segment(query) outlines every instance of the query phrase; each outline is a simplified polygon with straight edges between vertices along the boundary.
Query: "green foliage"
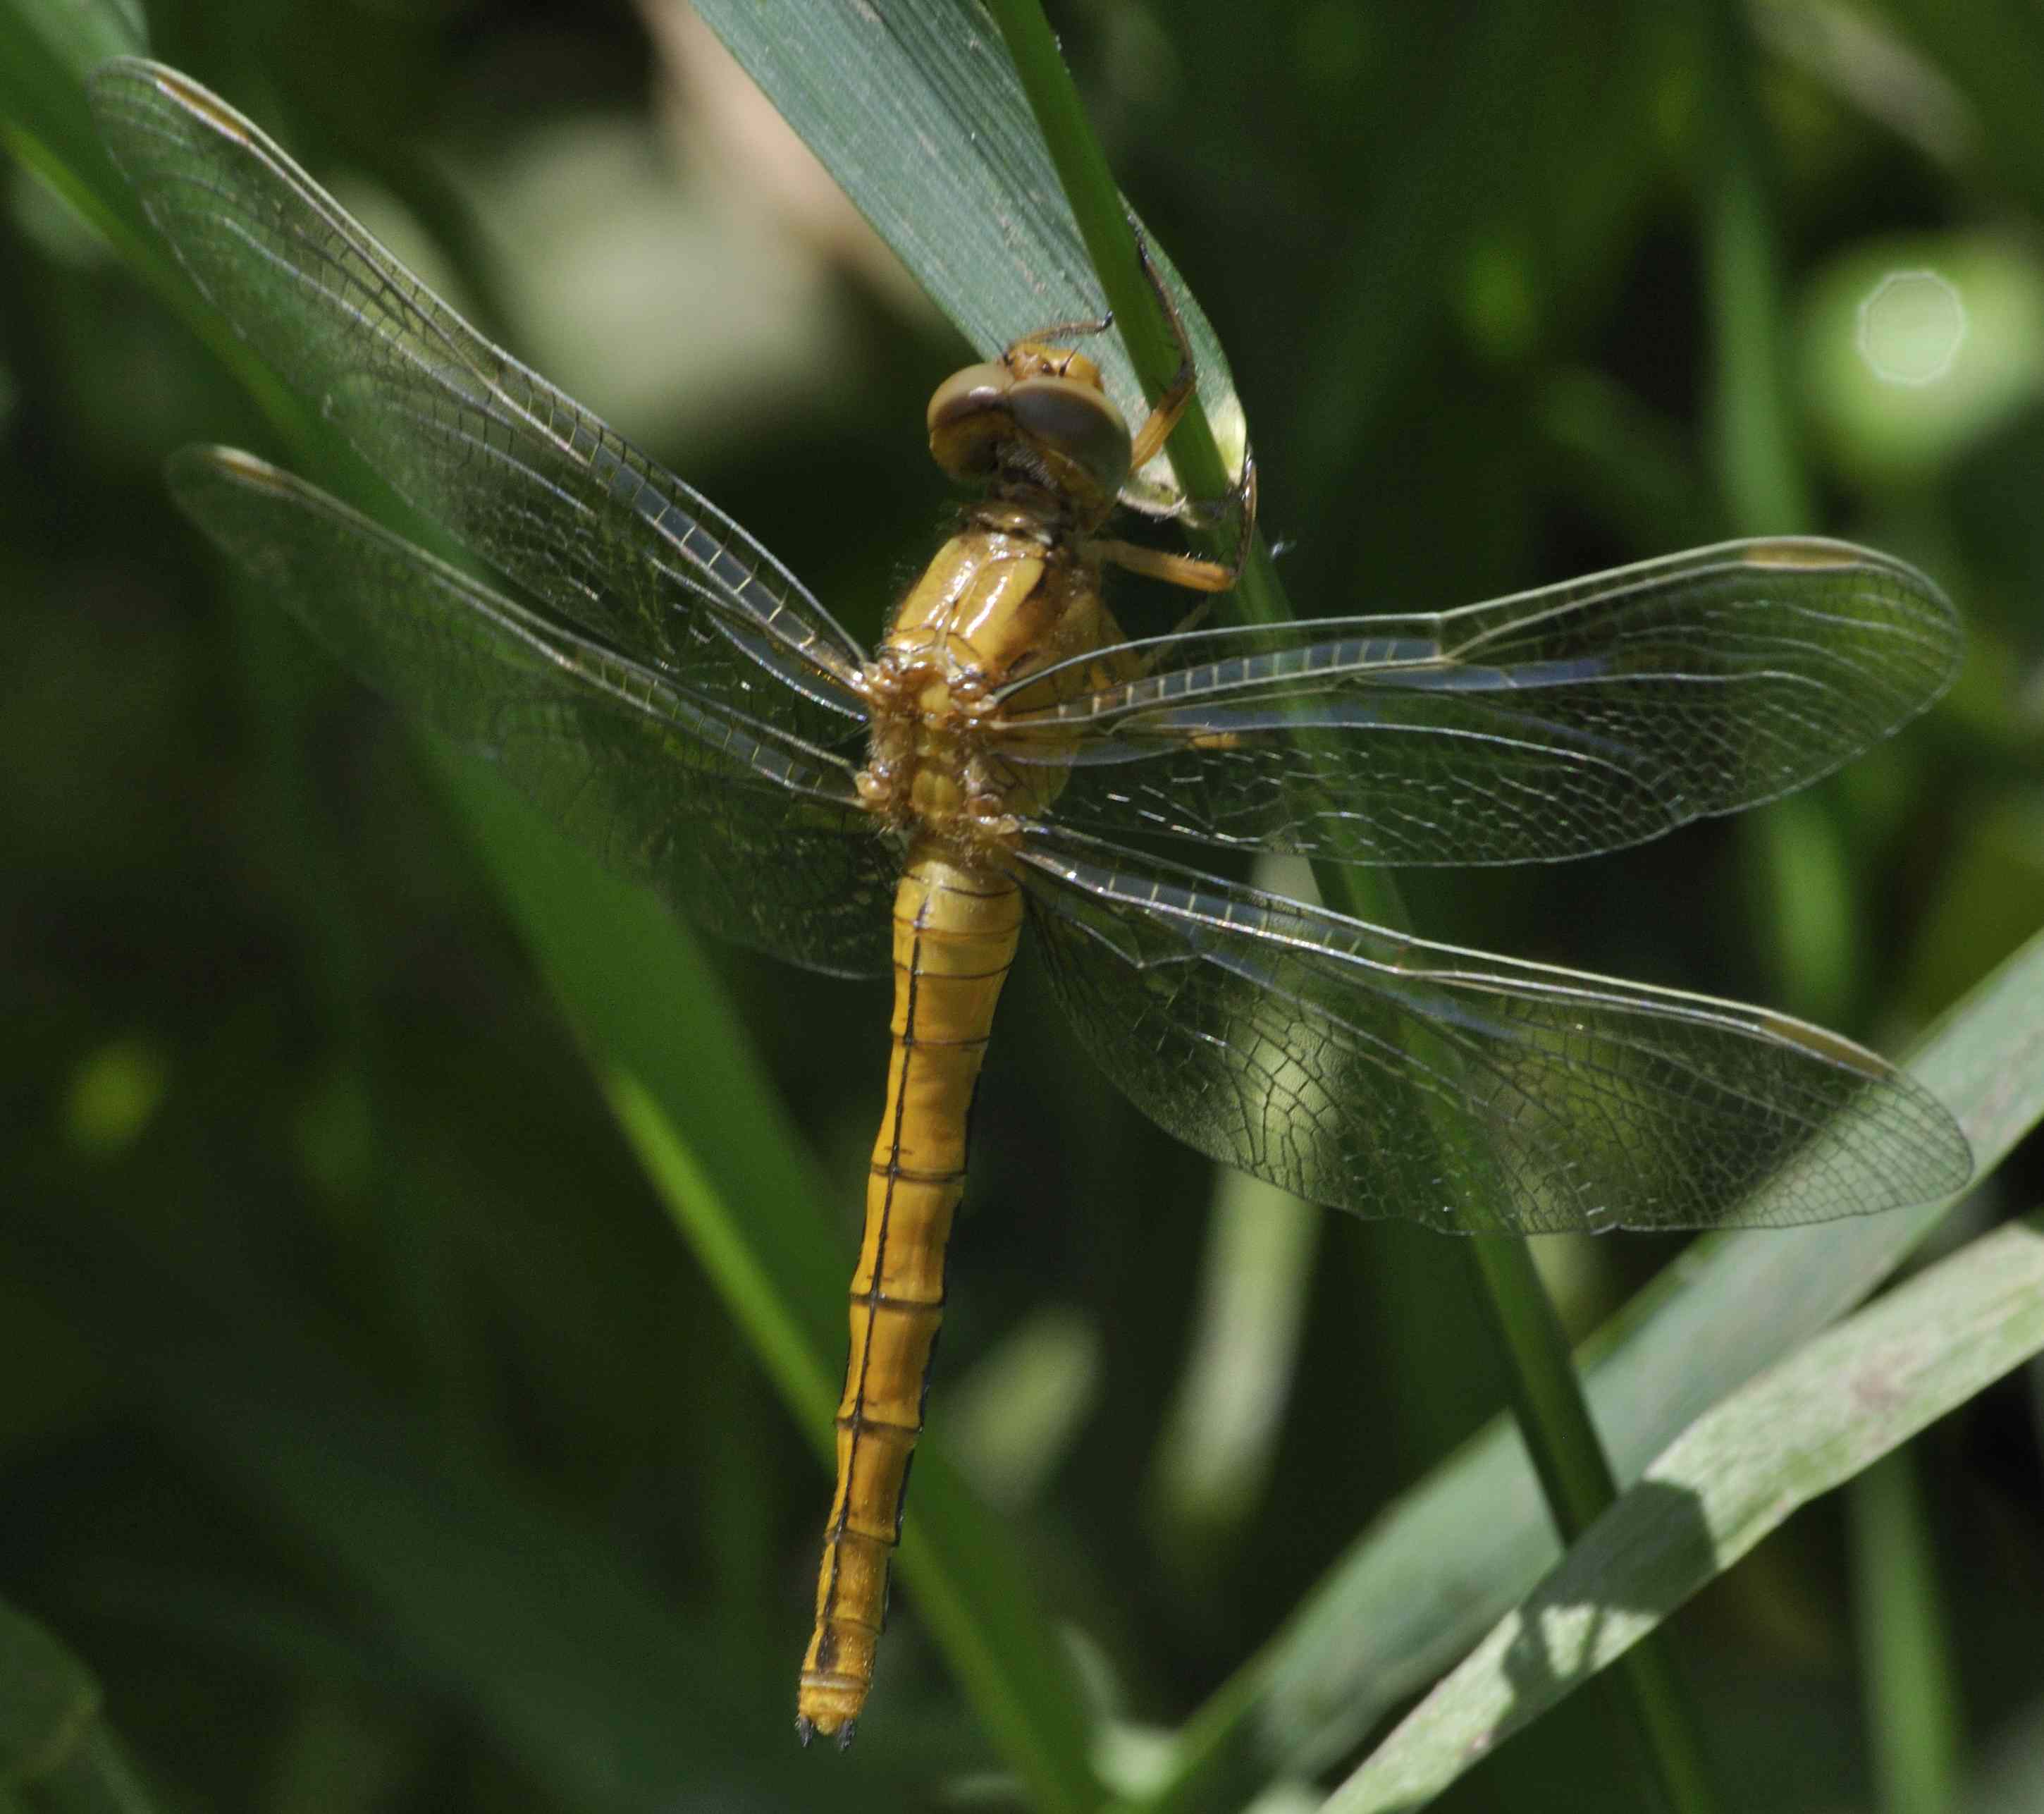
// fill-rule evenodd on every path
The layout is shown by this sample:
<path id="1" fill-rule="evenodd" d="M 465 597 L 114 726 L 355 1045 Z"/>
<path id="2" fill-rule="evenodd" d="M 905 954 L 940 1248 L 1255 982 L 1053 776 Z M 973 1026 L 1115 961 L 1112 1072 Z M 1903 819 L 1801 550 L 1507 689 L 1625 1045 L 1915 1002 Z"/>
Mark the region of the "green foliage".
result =
<path id="1" fill-rule="evenodd" d="M 1958 692 L 1904 736 L 1750 833 L 1698 829 L 1596 863 L 1421 880 L 1413 917 L 1456 940 L 1819 1013 L 1902 1048 L 1950 1009 L 1915 1070 L 1961 1116 L 1981 1163 L 1977 1197 L 1942 1209 L 1769 1235 L 1542 1247 L 1586 1355 L 1589 1393 L 1622 1484 L 1608 1518 L 1561 1558 L 1516 1439 L 1452 1243 L 1331 1221 L 1251 1259 L 1212 1180 L 1083 1068 L 1025 970 L 1005 1010 L 975 1127 L 976 1170 L 876 1701 L 850 1757 L 799 1756 L 790 1733 L 854 1207 L 884 1051 L 884 998 L 699 948 L 647 903 L 348 689 L 259 598 L 236 596 L 163 505 L 157 475 L 192 440 L 248 441 L 305 463 L 332 458 L 189 294 L 83 128 L 78 79 L 91 57 L 133 43 L 121 6 L 0 0 L 0 131 L 19 164 L 0 225 L 0 1795 L 27 1807 L 631 1808 L 923 1804 L 978 1777 L 1025 1804 L 1236 1808 L 1275 1784 L 1332 1786 L 1404 1698 L 1472 1658 L 1342 1793 L 1366 1801 L 1395 1765 L 1443 1783 L 1532 1720 L 1439 1805 L 1592 1811 L 1633 1804 L 1624 1747 L 1603 1703 L 1557 1693 L 1708 1581 L 1673 1628 L 1725 1803 L 1754 1812 L 2010 1804 L 2036 1778 L 2044 1661 L 2034 1641 L 2044 1584 L 2035 1369 L 1985 1389 L 2034 1349 L 2044 921 L 2034 671 L 2044 568 L 2034 238 L 2044 48 L 2004 8 L 1629 10 L 1508 0 L 1474 11 L 1222 2 L 1063 9 L 1062 46 L 1115 170 L 1224 347 L 1263 462 L 1265 517 L 1302 614 L 1443 606 L 1747 528 L 1826 530 L 1891 549 L 1960 603 L 1974 656 Z M 942 486 L 923 469 L 919 411 L 961 348 L 736 110 L 757 102 L 705 40 L 645 7 L 643 41 L 621 14 L 164 6 L 148 21 L 156 52 L 269 124 L 465 306 L 781 551 L 858 630 L 928 545 Z M 981 349 L 1099 306 L 989 25 L 960 52 L 956 0 L 705 7 L 859 205 Z M 978 1478 L 946 1461 L 947 1398 L 1090 1336 L 1090 1397 Z M 1263 1418 L 1226 1493 L 1186 1479 L 1181 1417 L 1220 1344 L 1254 1357 Z M 1836 1501 L 1789 1509 L 1923 1432 L 1850 1599 Z M 1937 317 L 1862 346 L 1867 308 L 1896 273 L 1931 271 L 1965 309 L 1947 369 L 1920 351 Z M 1936 1718 L 1908 1720 L 1911 1668 L 1955 1671 Z M 1543 1618 L 1567 1666 L 1528 1673 L 1512 1634 Z M 1926 1239 L 1946 1250 L 1919 1277 L 1853 1313 Z M 674 139 L 648 121 L 648 79 L 678 102 Z M 106 236 L 110 252 L 52 206 L 38 178 Z M 1253 1293 L 1197 1274 L 1255 1264 Z"/>

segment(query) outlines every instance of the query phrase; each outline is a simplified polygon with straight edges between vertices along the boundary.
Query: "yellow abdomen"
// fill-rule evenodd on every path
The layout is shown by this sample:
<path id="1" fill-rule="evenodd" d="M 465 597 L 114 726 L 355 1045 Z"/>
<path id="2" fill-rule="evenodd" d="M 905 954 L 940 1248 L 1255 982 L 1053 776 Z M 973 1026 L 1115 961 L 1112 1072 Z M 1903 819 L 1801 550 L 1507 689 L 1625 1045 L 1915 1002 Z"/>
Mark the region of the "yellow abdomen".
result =
<path id="1" fill-rule="evenodd" d="M 851 1354 L 837 1419 L 837 1476 L 817 1588 L 816 1627 L 801 1669 L 797 1730 L 836 1735 L 845 1743 L 871 1683 L 874 1655 L 884 1615 L 889 1565 L 898 1537 L 909 1462 L 920 1428 L 929 1364 L 943 1312 L 945 1250 L 963 1184 L 966 1121 L 998 995 L 1017 947 L 1022 904 L 1015 881 L 998 868 L 960 861 L 928 843 L 916 847 L 898 887 L 893 920 L 895 986 L 892 1055 L 885 1113 L 872 1155 L 862 1248 L 850 1289 Z"/>

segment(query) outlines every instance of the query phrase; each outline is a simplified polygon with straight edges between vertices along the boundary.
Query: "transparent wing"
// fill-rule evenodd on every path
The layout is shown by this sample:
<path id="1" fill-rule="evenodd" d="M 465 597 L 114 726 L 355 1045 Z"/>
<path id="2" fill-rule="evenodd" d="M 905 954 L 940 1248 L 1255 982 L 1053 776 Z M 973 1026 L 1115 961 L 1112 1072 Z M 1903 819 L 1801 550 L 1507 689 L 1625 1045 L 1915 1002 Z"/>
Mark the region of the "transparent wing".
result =
<path id="1" fill-rule="evenodd" d="M 1001 721 L 1005 755 L 1071 767 L 1056 818 L 1101 832 L 1158 832 L 1201 841 L 1376 863 L 1477 864 L 1577 857 L 1652 838 L 1696 817 L 1727 813 L 1804 786 L 1894 730 L 1940 694 L 1957 668 L 1961 640 L 1951 606 L 1923 575 L 1883 555 L 1834 541 L 1790 539 L 1725 544 L 1433 616 L 1347 619 L 1196 632 L 1132 644 L 1147 670 L 1140 678 Z M 1009 691 L 1018 706 L 1046 696 L 1039 674 Z"/>
<path id="2" fill-rule="evenodd" d="M 186 513 L 352 670 L 408 713 L 479 751 L 567 832 L 615 870 L 726 936 L 819 970 L 853 975 L 886 974 L 890 965 L 888 905 L 899 860 L 857 804 L 851 766 L 559 627 L 490 590 L 287 473 L 233 449 L 183 450 L 171 463 L 172 492 Z"/>
<path id="3" fill-rule="evenodd" d="M 253 125 L 189 77 L 143 60 L 119 59 L 94 73 L 92 102 L 105 143 L 202 290 L 275 370 L 309 397 L 396 489 L 506 576 L 621 651 L 686 678 L 696 692 L 755 713 L 763 710 L 763 667 L 793 690 L 770 708 L 797 734 L 824 742 L 856 712 L 843 686 L 863 662 L 860 648 L 773 556 L 701 497 L 636 450 L 593 415 L 486 340 L 414 277 Z"/>
<path id="4" fill-rule="evenodd" d="M 1031 908 L 1054 988 L 1083 1040 L 1112 1078 L 1161 1127 L 1203 1152 L 1313 1200 L 1369 1216 L 1403 1216 L 1451 1232 L 1672 1228 L 1809 1221 L 1931 1201 L 1959 1189 L 1972 1166 L 1964 1135 L 1937 1101 L 1879 1058 L 1823 1031 L 1765 1010 L 1432 944 L 1169 865 L 1131 865 L 1110 847 L 1051 828 L 1035 828 L 1020 851 Z"/>

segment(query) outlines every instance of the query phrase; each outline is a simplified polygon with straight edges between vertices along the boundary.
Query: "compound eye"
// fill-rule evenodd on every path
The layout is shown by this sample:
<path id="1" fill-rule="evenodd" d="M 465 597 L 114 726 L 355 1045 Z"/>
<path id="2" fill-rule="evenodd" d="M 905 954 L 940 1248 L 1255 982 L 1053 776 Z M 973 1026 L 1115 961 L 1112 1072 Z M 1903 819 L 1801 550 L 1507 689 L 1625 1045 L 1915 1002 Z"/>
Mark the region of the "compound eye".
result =
<path id="1" fill-rule="evenodd" d="M 1068 378 L 1039 377 L 1015 384 L 1008 403 L 1016 427 L 1038 446 L 1077 467 L 1105 497 L 1116 495 L 1128 478 L 1132 448 L 1129 431 L 1117 407 L 1097 386 Z"/>
<path id="2" fill-rule="evenodd" d="M 986 477 L 995 469 L 1000 444 L 1014 432 L 1008 403 L 1013 379 L 1005 366 L 987 363 L 967 367 L 946 380 L 934 393 L 925 414 L 931 452 L 938 465 L 953 477 L 963 479 Z"/>

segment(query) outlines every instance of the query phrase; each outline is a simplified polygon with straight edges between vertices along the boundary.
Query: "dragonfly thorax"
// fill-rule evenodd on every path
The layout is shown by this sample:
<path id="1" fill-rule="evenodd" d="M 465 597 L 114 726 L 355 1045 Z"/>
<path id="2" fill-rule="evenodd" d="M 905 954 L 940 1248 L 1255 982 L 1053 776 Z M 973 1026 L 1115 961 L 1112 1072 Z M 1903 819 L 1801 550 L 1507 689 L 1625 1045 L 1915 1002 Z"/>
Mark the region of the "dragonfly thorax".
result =
<path id="1" fill-rule="evenodd" d="M 1039 813 L 1055 794 L 1059 769 L 1039 759 L 1048 748 L 1039 727 L 1031 732 L 1032 762 L 1021 764 L 1006 755 L 1007 724 L 1098 681 L 1068 665 L 1073 657 L 1120 645 L 1124 639 L 1101 598 L 1097 561 L 1078 536 L 1020 506 L 990 501 L 975 508 L 966 528 L 947 541 L 899 605 L 884 644 L 859 680 L 873 724 L 867 762 L 856 783 L 866 809 L 907 833 L 936 838 L 962 859 L 1014 841 L 1022 818 Z"/>
<path id="2" fill-rule="evenodd" d="M 878 817 L 912 835 L 933 839 L 966 855 L 1011 838 L 1016 829 L 1010 786 L 1004 786 L 986 752 L 982 722 L 993 707 L 983 678 L 943 652 L 910 653 L 890 644 L 866 671 L 865 689 L 874 719 L 868 762 L 856 779 L 862 801 Z"/>

